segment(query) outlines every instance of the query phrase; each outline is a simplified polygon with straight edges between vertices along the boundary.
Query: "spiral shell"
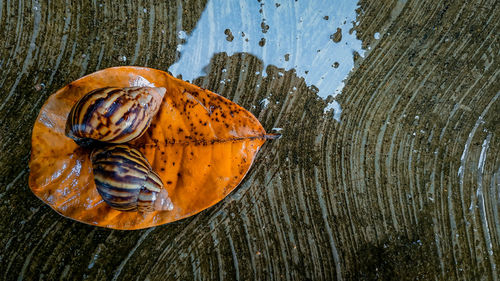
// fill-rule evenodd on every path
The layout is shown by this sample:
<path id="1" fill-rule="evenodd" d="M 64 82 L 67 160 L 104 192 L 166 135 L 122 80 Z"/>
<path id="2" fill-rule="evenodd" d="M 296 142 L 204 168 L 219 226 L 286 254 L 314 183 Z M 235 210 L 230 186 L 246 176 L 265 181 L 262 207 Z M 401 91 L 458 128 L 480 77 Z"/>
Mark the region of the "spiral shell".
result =
<path id="1" fill-rule="evenodd" d="M 131 146 L 122 144 L 95 149 L 92 153 L 91 158 L 93 169 L 95 183 L 98 191 L 105 202 L 115 209 L 122 211 L 133 211 L 146 212 L 164 210 L 172 210 L 173 206 L 166 190 L 160 178 L 152 169 L 150 165 L 141 152 Z"/>
<path id="2" fill-rule="evenodd" d="M 118 88 L 114 87 L 107 87 L 94 90 L 82 97 L 72 108 L 67 119 L 66 126 L 66 135 L 74 140 L 80 145 L 87 146 L 96 142 L 117 143 L 125 143 L 140 137 L 148 128 L 153 118 L 159 110 L 161 102 L 165 93 L 165 88 L 141 87 Z"/>

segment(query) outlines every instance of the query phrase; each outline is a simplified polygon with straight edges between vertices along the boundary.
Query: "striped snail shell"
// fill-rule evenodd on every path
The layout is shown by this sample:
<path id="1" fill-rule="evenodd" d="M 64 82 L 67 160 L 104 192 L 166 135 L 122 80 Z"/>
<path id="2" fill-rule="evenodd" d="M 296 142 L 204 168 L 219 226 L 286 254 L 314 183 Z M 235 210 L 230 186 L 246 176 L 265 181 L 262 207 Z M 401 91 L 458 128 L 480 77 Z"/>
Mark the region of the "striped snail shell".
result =
<path id="1" fill-rule="evenodd" d="M 165 210 L 172 210 L 173 206 L 166 190 L 159 176 L 154 172 L 142 153 L 138 150 L 128 145 L 122 144 L 93 149 L 91 156 L 95 184 L 100 195 L 109 206 L 120 211 L 132 211 L 145 212 Z"/>
<path id="2" fill-rule="evenodd" d="M 88 146 L 97 142 L 116 143 L 125 143 L 140 137 L 148 128 L 153 118 L 159 110 L 161 102 L 166 91 L 165 88 L 143 87 L 133 87 L 125 88 L 107 87 L 94 90 L 82 97 L 72 108 L 67 119 L 66 126 L 66 135 L 82 146 Z"/>

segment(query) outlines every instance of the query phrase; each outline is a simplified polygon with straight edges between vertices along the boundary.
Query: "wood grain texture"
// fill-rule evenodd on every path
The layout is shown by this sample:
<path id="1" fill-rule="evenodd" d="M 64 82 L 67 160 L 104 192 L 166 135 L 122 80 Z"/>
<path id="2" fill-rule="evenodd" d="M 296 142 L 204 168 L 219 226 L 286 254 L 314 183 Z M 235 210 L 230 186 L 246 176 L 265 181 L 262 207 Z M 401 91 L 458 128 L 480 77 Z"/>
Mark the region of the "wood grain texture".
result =
<path id="1" fill-rule="evenodd" d="M 356 30 L 365 47 L 371 47 L 364 58 L 356 57 L 357 68 L 350 76 L 338 100 L 343 109 L 340 124 L 322 112 L 327 103 L 293 71 L 286 71 L 271 66 L 264 70 L 262 61 L 250 54 L 216 54 L 207 68 L 207 76 L 198 78 L 194 83 L 231 99 L 252 112 L 268 131 L 274 127 L 283 127 L 281 139 L 264 145 L 244 182 L 221 203 L 195 216 L 175 223 L 146 230 L 127 232 L 106 230 L 85 225 L 61 217 L 31 194 L 27 183 L 31 128 L 41 106 L 50 93 L 81 76 L 106 67 L 131 64 L 167 69 L 176 59 L 177 31 L 193 29 L 206 3 L 202 1 L 150 2 L 118 4 L 114 2 L 2 1 L 0 8 L 0 66 L 0 146 L 0 279 L 125 280 L 205 280 L 210 279 L 343 280 L 498 280 L 500 259 L 500 155 L 499 2 L 494 0 L 432 1 L 428 0 L 388 1 L 361 0 Z M 372 39 L 375 32 L 380 32 L 380 40 Z M 270 103 L 266 106 L 260 101 L 267 97 Z M 268 76 L 253 75 L 258 71 Z"/>

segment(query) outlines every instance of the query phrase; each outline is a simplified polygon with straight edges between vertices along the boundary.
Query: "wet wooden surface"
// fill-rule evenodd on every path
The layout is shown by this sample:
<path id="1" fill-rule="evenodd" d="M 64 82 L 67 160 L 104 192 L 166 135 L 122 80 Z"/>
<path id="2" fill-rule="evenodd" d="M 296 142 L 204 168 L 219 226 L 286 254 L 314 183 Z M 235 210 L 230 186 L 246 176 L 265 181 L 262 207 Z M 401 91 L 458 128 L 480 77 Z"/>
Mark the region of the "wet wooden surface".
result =
<path id="1" fill-rule="evenodd" d="M 262 73 L 263 62 L 250 54 L 216 54 L 207 68 L 207 76 L 198 78 L 195 83 L 231 99 L 254 113 L 267 130 L 282 127 L 282 139 L 264 145 L 244 182 L 222 202 L 200 214 L 175 223 L 139 231 L 115 231 L 86 225 L 61 217 L 35 197 L 27 187 L 31 129 L 40 108 L 50 94 L 78 77 L 106 67 L 131 64 L 166 70 L 177 59 L 176 46 L 181 43 L 176 34 L 179 28 L 189 33 L 193 29 L 205 6 L 205 1 L 148 2 L 119 4 L 114 2 L 66 1 L 2 1 L 0 7 L 0 86 L 0 250 L 0 279 L 125 280 L 223 279 L 366 280 L 498 280 L 500 257 L 500 102 L 499 56 L 500 12 L 498 1 L 385 1 L 361 0 L 358 15 L 357 35 L 370 50 L 364 58 L 356 57 L 356 67 L 338 99 L 343 109 L 340 124 L 323 111 L 327 103 L 294 72 L 267 67 L 267 76 L 240 75 L 242 69 Z M 273 92 L 268 107 L 259 102 Z M 224 85 L 218 82 L 222 77 L 231 78 Z M 374 40 L 375 31 L 380 33 L 380 40 Z"/>

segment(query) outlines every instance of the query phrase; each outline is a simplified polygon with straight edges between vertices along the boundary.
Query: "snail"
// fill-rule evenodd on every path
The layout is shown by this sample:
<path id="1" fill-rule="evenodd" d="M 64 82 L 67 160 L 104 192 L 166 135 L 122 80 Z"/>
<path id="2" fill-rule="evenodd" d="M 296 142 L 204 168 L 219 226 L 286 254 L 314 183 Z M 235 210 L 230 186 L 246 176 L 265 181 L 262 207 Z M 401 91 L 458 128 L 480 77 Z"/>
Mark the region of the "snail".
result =
<path id="1" fill-rule="evenodd" d="M 120 211 L 132 211 L 145 212 L 167 210 L 172 210 L 173 206 L 166 190 L 158 174 L 153 171 L 151 166 L 140 151 L 126 144 L 120 144 L 93 149 L 91 157 L 95 184 L 100 195 L 109 206 Z"/>
<path id="2" fill-rule="evenodd" d="M 82 146 L 88 146 L 101 142 L 118 144 L 128 142 L 138 138 L 146 131 L 155 115 L 158 111 L 166 90 L 165 88 L 143 87 L 131 87 L 125 88 L 107 87 L 94 90 L 83 96 L 72 108 L 68 116 L 65 130 L 66 136 L 70 137 L 78 144 Z"/>

